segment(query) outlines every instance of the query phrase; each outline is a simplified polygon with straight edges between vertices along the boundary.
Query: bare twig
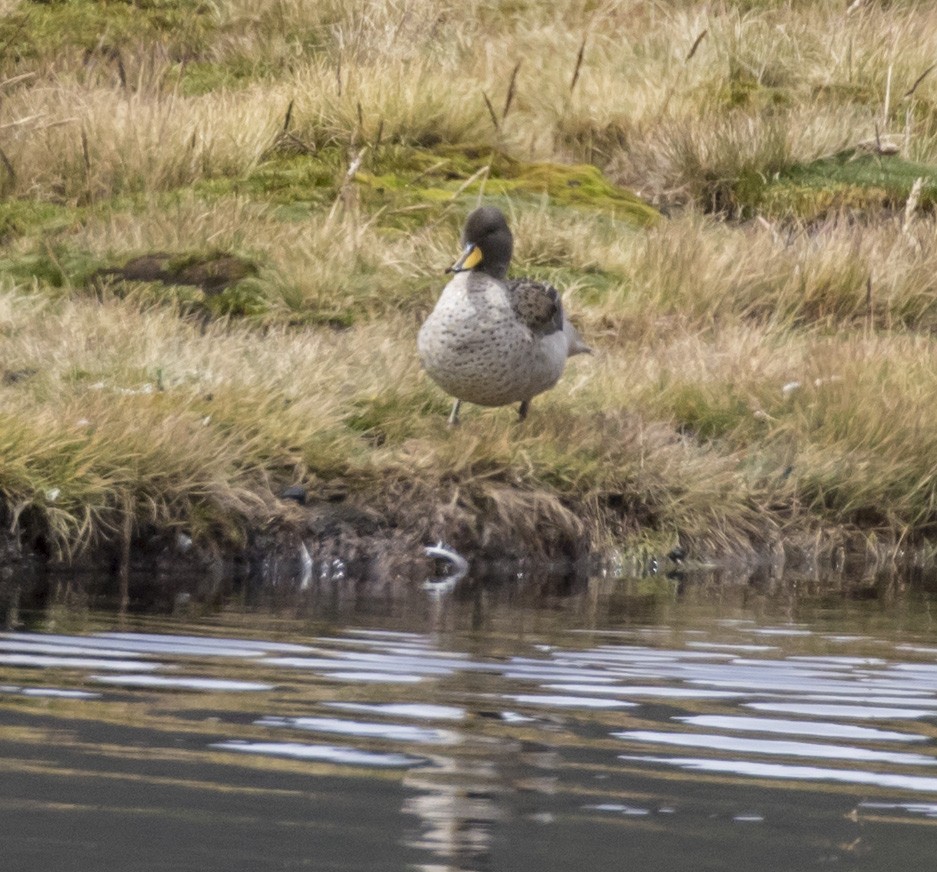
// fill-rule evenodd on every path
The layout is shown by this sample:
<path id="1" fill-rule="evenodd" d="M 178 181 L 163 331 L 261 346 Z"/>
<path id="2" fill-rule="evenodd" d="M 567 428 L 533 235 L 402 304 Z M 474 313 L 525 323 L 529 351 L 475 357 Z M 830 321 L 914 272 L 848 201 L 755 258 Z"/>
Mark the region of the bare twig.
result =
<path id="1" fill-rule="evenodd" d="M 121 534 L 121 545 L 119 569 L 119 607 L 121 616 L 125 615 L 129 604 L 129 580 L 130 554 L 133 525 L 133 516 L 129 506 L 125 506 Z"/>
<path id="2" fill-rule="evenodd" d="M 695 54 L 701 43 L 708 33 L 708 29 L 703 29 L 693 43 L 688 53 L 685 58 L 684 63 L 688 63 Z"/>
<path id="3" fill-rule="evenodd" d="M 347 184 L 352 181 L 354 177 L 360 168 L 363 159 L 368 149 L 368 146 L 364 146 L 351 162 L 344 178 L 343 185 Z"/>
<path id="4" fill-rule="evenodd" d="M 123 60 L 122 54 L 119 48 L 113 47 L 110 52 L 110 56 L 116 63 L 120 84 L 122 88 L 126 89 L 127 85 L 127 78 L 126 71 Z"/>
<path id="5" fill-rule="evenodd" d="M 10 128 L 27 124 L 45 117 L 46 113 L 40 113 L 29 116 L 24 116 L 13 121 L 0 125 L 0 130 L 4 130 Z"/>
<path id="6" fill-rule="evenodd" d="M 501 118 L 502 123 L 507 115 L 513 101 L 515 94 L 516 81 L 519 70 L 521 66 L 521 61 L 518 61 L 514 67 L 510 78 Z"/>
<path id="7" fill-rule="evenodd" d="M 89 67 L 99 57 L 108 62 L 113 62 L 116 67 L 119 80 L 121 87 L 126 89 L 127 85 L 127 75 L 123 60 L 122 54 L 119 48 L 104 43 L 103 36 L 99 41 L 96 47 L 90 47 L 85 50 L 82 63 L 84 67 Z"/>
<path id="8" fill-rule="evenodd" d="M 898 154 L 902 151 L 895 135 L 889 135 L 882 137 L 876 123 L 876 134 L 874 138 L 858 142 L 855 146 L 855 153 L 852 160 L 859 156 L 859 153 L 866 153 L 875 154 L 881 156 L 888 156 Z M 825 159 L 834 156 L 837 152 L 833 152 L 828 154 L 823 155 L 821 159 Z"/>
<path id="9" fill-rule="evenodd" d="M 12 163 L 3 149 L 0 147 L 0 160 L 7 172 L 9 184 L 2 187 L 6 191 L 11 191 L 15 188 L 16 182 L 16 173 Z"/>
<path id="10" fill-rule="evenodd" d="M 292 133 L 287 133 L 282 135 L 281 142 L 288 142 L 295 146 L 300 152 L 307 154 L 316 154 L 316 148 L 314 144 L 307 143 Z"/>
<path id="11" fill-rule="evenodd" d="M 669 104 L 677 88 L 681 83 L 686 73 L 686 66 L 695 54 L 704 37 L 708 34 L 708 29 L 704 29 L 696 38 L 686 56 L 684 61 L 684 65 L 679 71 L 675 79 L 669 87 L 662 102 L 661 107 L 658 113 L 658 119 L 663 118 L 669 106 Z"/>
<path id="12" fill-rule="evenodd" d="M 422 228 L 422 232 L 427 235 L 446 218 L 449 212 L 456 204 L 459 196 L 470 186 L 477 180 L 482 177 L 486 180 L 491 168 L 490 162 L 477 171 L 471 176 L 465 180 L 438 212 L 435 218 L 427 223 Z M 479 203 L 484 190 L 484 181 L 479 190 Z M 395 210 L 399 212 L 407 211 L 405 210 Z"/>
<path id="13" fill-rule="evenodd" d="M 0 89 L 10 86 L 34 77 L 38 74 L 34 72 L 25 72 L 27 73 L 20 74 L 0 82 Z"/>
<path id="14" fill-rule="evenodd" d="M 496 131 L 500 130 L 500 124 L 492 104 L 486 93 L 482 91 L 483 98 Z"/>
<path id="15" fill-rule="evenodd" d="M 413 185 L 427 176 L 449 163 L 449 158 L 438 161 L 428 168 L 421 172 L 407 183 L 409 185 Z"/>
<path id="16" fill-rule="evenodd" d="M 456 200 L 462 192 L 463 192 L 477 180 L 480 178 L 487 180 L 491 168 L 489 163 L 477 171 L 460 185 L 458 189 L 451 196 L 450 200 Z"/>
<path id="17" fill-rule="evenodd" d="M 762 216 L 758 215 L 756 218 L 757 223 L 770 232 L 776 244 L 783 244 L 783 240 L 774 225 Z"/>
<path id="18" fill-rule="evenodd" d="M 912 96 L 918 87 L 929 74 L 937 67 L 937 63 L 930 66 L 916 79 L 911 88 L 902 95 L 902 99 L 907 99 Z"/>
<path id="19" fill-rule="evenodd" d="M 272 152 L 282 148 L 287 145 L 292 146 L 300 152 L 308 154 L 314 154 L 316 150 L 315 146 L 305 142 L 289 130 L 292 123 L 292 118 L 295 102 L 295 98 L 291 98 L 288 104 L 281 129 L 276 135 L 270 149 Z M 193 132 L 192 148 L 195 144 L 194 134 Z"/>
<path id="20" fill-rule="evenodd" d="M 584 36 L 578 52 L 572 77 L 569 88 L 569 92 L 571 95 L 579 79 L 581 69 L 584 57 L 585 47 L 586 49 L 587 36 Z"/>
<path id="21" fill-rule="evenodd" d="M 67 286 L 70 284 L 65 270 L 48 239 L 43 239 L 42 244 L 44 250 L 49 259 L 58 271 L 63 283 Z"/>
<path id="22" fill-rule="evenodd" d="M 90 172 L 91 167 L 89 147 L 86 130 L 82 127 L 80 134 L 82 149 L 83 159 L 86 172 Z"/>
<path id="23" fill-rule="evenodd" d="M 903 233 L 908 233 L 910 227 L 914 220 L 918 205 L 920 200 L 920 196 L 924 181 L 924 177 L 917 177 L 910 190 L 906 203 L 902 228 Z"/>
<path id="24" fill-rule="evenodd" d="M 89 202 L 93 202 L 94 198 L 93 193 L 91 166 L 90 149 L 86 130 L 83 126 L 81 129 L 81 137 L 82 153 L 86 178 L 87 196 Z"/>
<path id="25" fill-rule="evenodd" d="M 344 202 L 346 206 L 351 204 L 351 194 L 354 178 L 361 166 L 363 159 L 370 146 L 364 145 L 351 161 L 341 184 L 337 195 L 333 203 L 326 221 L 331 223 L 337 211 L 340 202 Z"/>
<path id="26" fill-rule="evenodd" d="M 883 109 L 882 121 L 883 125 L 887 125 L 890 112 L 891 95 L 893 71 L 893 64 L 889 64 L 886 77 L 886 88 Z"/>

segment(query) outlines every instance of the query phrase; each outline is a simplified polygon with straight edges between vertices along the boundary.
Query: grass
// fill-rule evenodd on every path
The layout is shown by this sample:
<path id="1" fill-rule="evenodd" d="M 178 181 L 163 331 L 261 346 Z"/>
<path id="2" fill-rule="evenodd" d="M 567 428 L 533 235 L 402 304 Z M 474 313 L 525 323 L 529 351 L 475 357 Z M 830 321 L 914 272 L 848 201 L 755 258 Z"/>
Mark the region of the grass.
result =
<path id="1" fill-rule="evenodd" d="M 258 529 L 311 529 L 331 512 L 365 519 L 411 552 L 438 538 L 486 555 L 566 556 L 638 546 L 664 552 L 679 541 L 696 556 L 758 553 L 810 536 L 922 541 L 937 534 L 936 432 L 937 234 L 937 11 L 918 2 L 829 4 L 791 2 L 511 4 L 378 0 L 371 4 L 170 0 L 134 6 L 89 0 L 39 4 L 9 0 L 0 31 L 0 201 L 0 499 L 4 521 L 67 560 L 134 531 L 180 529 L 204 543 L 239 548 Z M 466 213 L 481 200 L 504 208 L 516 233 L 515 268 L 564 287 L 568 309 L 597 354 L 573 360 L 558 387 L 535 401 L 529 421 L 518 428 L 510 410 L 469 409 L 461 430 L 444 427 L 448 400 L 419 370 L 414 337 L 444 282 Z M 276 496 L 295 482 L 308 489 L 306 510 Z"/>

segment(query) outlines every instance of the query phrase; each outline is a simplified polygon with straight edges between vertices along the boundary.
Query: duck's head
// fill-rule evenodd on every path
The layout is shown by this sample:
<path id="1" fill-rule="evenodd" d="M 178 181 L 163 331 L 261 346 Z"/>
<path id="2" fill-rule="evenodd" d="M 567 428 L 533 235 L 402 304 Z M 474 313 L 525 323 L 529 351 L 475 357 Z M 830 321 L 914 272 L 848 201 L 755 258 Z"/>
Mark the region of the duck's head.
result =
<path id="1" fill-rule="evenodd" d="M 499 208 L 487 206 L 475 209 L 467 218 L 462 235 L 463 250 L 461 256 L 446 272 L 458 272 L 466 270 L 474 270 L 483 272 L 497 279 L 505 278 L 512 255 L 513 247 L 513 238 L 504 215 Z"/>

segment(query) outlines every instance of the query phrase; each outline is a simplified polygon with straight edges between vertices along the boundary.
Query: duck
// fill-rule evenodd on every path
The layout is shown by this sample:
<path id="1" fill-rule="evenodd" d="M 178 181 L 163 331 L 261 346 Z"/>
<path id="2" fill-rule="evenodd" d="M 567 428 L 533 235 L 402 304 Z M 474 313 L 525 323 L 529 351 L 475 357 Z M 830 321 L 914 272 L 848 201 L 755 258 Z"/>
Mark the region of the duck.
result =
<path id="1" fill-rule="evenodd" d="M 561 296 L 554 286 L 528 277 L 506 278 L 513 253 L 513 236 L 502 210 L 484 205 L 468 214 L 462 234 L 462 253 L 446 272 L 454 274 L 418 332 L 417 349 L 423 369 L 438 386 L 455 399 L 448 423 L 457 426 L 462 402 L 491 407 L 519 403 L 518 421 L 526 420 L 533 397 L 555 386 L 562 374 L 569 356 L 593 353 L 564 313 Z"/>

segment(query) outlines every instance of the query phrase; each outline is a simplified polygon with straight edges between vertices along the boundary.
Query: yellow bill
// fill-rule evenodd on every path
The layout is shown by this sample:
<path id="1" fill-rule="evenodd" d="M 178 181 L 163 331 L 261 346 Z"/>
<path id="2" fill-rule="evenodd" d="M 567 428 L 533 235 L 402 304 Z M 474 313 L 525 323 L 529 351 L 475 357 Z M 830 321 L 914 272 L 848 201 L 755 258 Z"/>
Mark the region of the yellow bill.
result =
<path id="1" fill-rule="evenodd" d="M 481 249 L 473 243 L 469 243 L 465 247 L 461 255 L 455 263 L 447 269 L 447 272 L 458 272 L 472 269 L 482 261 L 483 257 Z"/>

